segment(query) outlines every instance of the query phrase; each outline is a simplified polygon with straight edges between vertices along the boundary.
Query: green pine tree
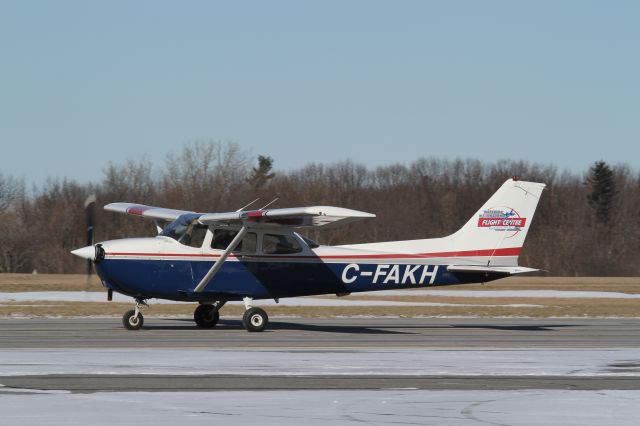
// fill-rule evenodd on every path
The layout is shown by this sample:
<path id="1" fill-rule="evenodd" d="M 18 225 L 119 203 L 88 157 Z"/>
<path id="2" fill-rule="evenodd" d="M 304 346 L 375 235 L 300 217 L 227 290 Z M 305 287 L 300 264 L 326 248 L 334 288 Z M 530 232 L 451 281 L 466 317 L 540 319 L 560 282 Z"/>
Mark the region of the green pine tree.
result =
<path id="1" fill-rule="evenodd" d="M 591 191 L 587 196 L 589 204 L 593 211 L 598 222 L 604 224 L 608 224 L 610 220 L 612 210 L 615 197 L 617 192 L 616 189 L 614 173 L 610 167 L 602 160 L 596 162 L 590 169 L 586 184 L 590 186 Z"/>
<path id="2" fill-rule="evenodd" d="M 252 169 L 252 174 L 248 180 L 251 185 L 256 189 L 258 189 L 265 185 L 265 184 L 276 175 L 272 171 L 274 161 L 272 157 L 268 156 L 264 156 L 260 155 L 258 158 L 258 166 L 253 168 Z"/>

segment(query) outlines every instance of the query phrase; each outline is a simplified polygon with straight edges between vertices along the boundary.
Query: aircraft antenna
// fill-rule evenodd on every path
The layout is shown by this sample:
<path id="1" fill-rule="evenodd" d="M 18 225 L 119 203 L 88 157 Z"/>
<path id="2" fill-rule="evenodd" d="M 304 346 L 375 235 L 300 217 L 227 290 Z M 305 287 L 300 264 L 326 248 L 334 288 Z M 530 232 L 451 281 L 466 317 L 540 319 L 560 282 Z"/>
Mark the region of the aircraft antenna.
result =
<path id="1" fill-rule="evenodd" d="M 261 198 L 256 198 L 256 199 L 252 201 L 244 206 L 237 210 L 236 211 L 236 212 L 240 212 L 244 210 L 246 208 L 258 201 Z"/>
<path id="2" fill-rule="evenodd" d="M 272 201 L 268 203 L 264 206 L 259 209 L 259 210 L 263 210 L 270 205 L 274 203 L 278 200 L 279 200 L 279 197 L 276 197 L 276 198 L 272 200 Z"/>

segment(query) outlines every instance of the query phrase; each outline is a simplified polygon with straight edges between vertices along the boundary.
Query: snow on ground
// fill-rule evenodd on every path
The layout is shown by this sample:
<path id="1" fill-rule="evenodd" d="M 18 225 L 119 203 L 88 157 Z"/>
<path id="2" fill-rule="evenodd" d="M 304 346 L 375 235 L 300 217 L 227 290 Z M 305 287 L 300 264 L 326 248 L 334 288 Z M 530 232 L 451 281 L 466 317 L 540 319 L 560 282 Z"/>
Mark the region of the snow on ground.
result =
<path id="1" fill-rule="evenodd" d="M 640 294 L 632 294 L 613 292 L 579 291 L 533 290 L 443 290 L 438 289 L 426 290 L 422 289 L 410 290 L 397 290 L 384 290 L 371 292 L 353 293 L 350 297 L 338 298 L 330 295 L 322 297 L 302 297 L 281 299 L 279 304 L 285 306 L 474 306 L 476 305 L 423 302 L 407 302 L 376 300 L 354 300 L 359 296 L 374 296 L 382 298 L 392 296 L 406 296 L 427 297 L 431 296 L 487 298 L 579 298 L 640 299 Z M 0 302 L 43 301 L 63 301 L 102 302 L 106 301 L 106 292 L 66 291 L 48 291 L 46 292 L 0 292 Z M 112 299 L 116 302 L 131 303 L 131 298 L 115 292 Z M 515 304 L 506 306 L 523 307 L 537 307 L 542 305 Z M 166 300 L 151 299 L 155 303 L 180 303 Z M 275 305 L 273 300 L 265 300 L 260 304 Z"/>
<path id="2" fill-rule="evenodd" d="M 631 294 L 615 292 L 585 291 L 569 291 L 547 290 L 439 290 L 441 289 L 427 290 L 417 289 L 415 290 L 386 290 L 367 293 L 356 293 L 363 294 L 381 296 L 424 296 L 465 297 L 492 298 L 597 298 L 620 299 L 640 299 L 640 294 Z"/>
<path id="3" fill-rule="evenodd" d="M 458 304 L 427 302 L 408 302 L 377 300 L 358 300 L 332 297 L 327 299 L 321 298 L 300 297 L 298 298 L 292 298 L 280 299 L 279 304 L 272 300 L 259 301 L 261 306 L 338 306 L 426 306 L 430 307 L 443 306 L 478 306 L 471 304 Z M 106 292 L 50 291 L 52 292 L 30 292 L 0 293 L 0 304 L 8 302 L 58 301 L 73 302 L 106 302 Z M 116 302 L 131 303 L 133 298 L 116 293 L 115 292 L 112 299 Z M 528 304 L 513 304 L 511 305 L 482 305 L 489 306 L 534 307 L 542 307 L 542 305 Z M 152 303 L 182 303 L 167 300 L 155 299 L 150 299 Z"/>
<path id="4" fill-rule="evenodd" d="M 476 390 L 462 391 L 393 390 L 355 391 L 330 390 L 306 391 L 158 392 L 101 392 L 86 394 L 14 394 L 0 389 L 0 410 L 3 424 L 18 426 L 40 424 L 73 426 L 127 424 L 162 426 L 181 424 L 185 426 L 221 424 L 244 425 L 302 425 L 307 426 L 381 424 L 474 426 L 479 425 L 537 425 L 596 426 L 606 425 L 635 426 L 640 415 L 640 391 L 620 391 L 612 390 L 590 391 L 553 390 L 491 391 Z"/>
<path id="5" fill-rule="evenodd" d="M 465 350 L 441 349 L 390 349 L 386 350 L 370 349 L 326 350 L 322 349 L 276 350 L 155 349 L 0 349 L 0 376 L 60 374 L 150 374 L 173 375 L 233 374 L 244 375 L 501 375 L 636 376 L 640 376 L 640 348 L 611 349 L 484 349 Z"/>

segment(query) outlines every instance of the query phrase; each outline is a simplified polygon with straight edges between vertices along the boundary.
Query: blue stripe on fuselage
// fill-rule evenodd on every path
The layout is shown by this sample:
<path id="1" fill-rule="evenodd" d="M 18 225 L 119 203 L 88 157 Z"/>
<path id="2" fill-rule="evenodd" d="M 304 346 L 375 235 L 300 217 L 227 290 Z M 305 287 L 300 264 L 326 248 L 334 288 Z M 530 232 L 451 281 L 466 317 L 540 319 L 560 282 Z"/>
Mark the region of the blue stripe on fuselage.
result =
<path id="1" fill-rule="evenodd" d="M 446 271 L 446 265 L 373 264 L 271 261 L 227 261 L 209 284 L 203 294 L 194 294 L 193 290 L 214 263 L 207 261 L 173 260 L 106 259 L 96 265 L 96 269 L 105 286 L 134 297 L 180 300 L 239 300 L 247 296 L 259 299 L 356 292 L 456 284 L 486 280 L 481 276 L 466 274 L 460 276 Z"/>

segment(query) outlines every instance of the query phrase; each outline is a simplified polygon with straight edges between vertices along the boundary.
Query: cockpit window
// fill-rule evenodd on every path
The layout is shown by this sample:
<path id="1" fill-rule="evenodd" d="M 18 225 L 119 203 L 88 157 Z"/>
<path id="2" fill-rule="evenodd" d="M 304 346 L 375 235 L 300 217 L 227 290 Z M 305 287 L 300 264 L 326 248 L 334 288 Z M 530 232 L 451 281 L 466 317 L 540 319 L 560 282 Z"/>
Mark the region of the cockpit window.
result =
<path id="1" fill-rule="evenodd" d="M 298 236 L 302 238 L 304 242 L 308 245 L 309 248 L 313 249 L 319 247 L 319 243 L 318 243 L 315 241 L 302 235 L 298 234 Z"/>
<path id="2" fill-rule="evenodd" d="M 202 247 L 207 231 L 208 227 L 204 225 L 196 224 L 192 224 L 191 227 L 192 227 L 191 231 L 188 230 L 185 234 L 179 241 L 183 244 L 196 248 Z"/>
<path id="3" fill-rule="evenodd" d="M 266 254 L 284 254 L 297 253 L 302 251 L 302 248 L 298 242 L 290 235 L 268 234 L 263 235 L 263 245 L 262 251 Z"/>
<path id="4" fill-rule="evenodd" d="M 179 216 L 175 221 L 166 226 L 160 234 L 160 235 L 172 238 L 182 244 L 194 247 L 201 247 L 208 228 L 204 225 L 200 225 L 194 221 L 202 215 L 198 214 L 190 214 L 192 213 Z"/>
<path id="5" fill-rule="evenodd" d="M 215 229 L 211 245 L 211 247 L 215 249 L 226 250 L 229 245 L 238 232 L 234 230 L 220 229 Z M 257 235 L 251 231 L 245 234 L 243 239 L 233 251 L 233 252 L 237 253 L 252 254 L 256 252 L 257 240 Z"/>

